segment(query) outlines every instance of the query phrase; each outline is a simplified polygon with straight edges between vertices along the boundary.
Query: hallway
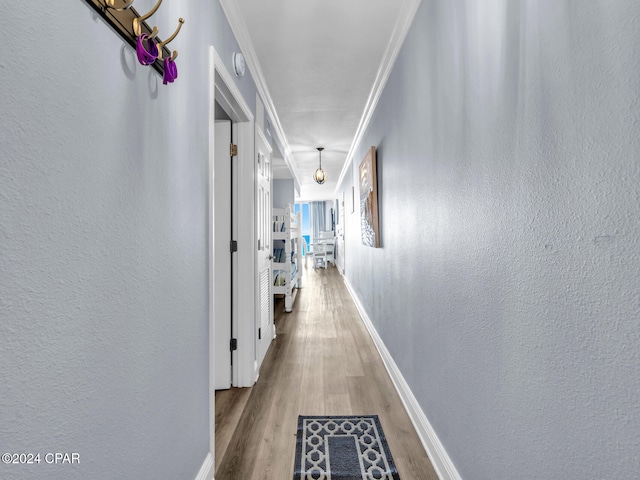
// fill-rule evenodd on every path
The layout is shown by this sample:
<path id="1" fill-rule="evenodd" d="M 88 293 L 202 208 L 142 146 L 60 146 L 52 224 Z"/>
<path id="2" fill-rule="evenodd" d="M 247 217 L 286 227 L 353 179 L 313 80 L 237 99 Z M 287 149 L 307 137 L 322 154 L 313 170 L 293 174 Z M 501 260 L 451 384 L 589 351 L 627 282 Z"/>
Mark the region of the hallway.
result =
<path id="1" fill-rule="evenodd" d="M 234 389 L 216 392 L 216 423 L 215 480 L 279 480 L 292 478 L 298 415 L 334 415 L 375 414 L 379 416 L 395 462 L 402 480 L 438 480 L 436 475 L 378 353 L 336 268 L 313 270 L 310 266 L 305 269 L 303 288 L 298 291 L 292 314 L 285 314 L 281 299 L 275 302 L 275 318 L 277 336 L 267 353 L 257 384 L 249 389 Z"/>

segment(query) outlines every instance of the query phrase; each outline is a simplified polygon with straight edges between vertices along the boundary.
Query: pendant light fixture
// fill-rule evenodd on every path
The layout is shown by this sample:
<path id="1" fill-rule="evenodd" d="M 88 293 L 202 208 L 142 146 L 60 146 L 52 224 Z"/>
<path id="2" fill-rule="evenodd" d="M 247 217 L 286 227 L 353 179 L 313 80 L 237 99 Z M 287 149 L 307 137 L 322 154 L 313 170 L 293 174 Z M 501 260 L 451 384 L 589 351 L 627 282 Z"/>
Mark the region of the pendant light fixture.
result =
<path id="1" fill-rule="evenodd" d="M 317 147 L 317 149 L 319 153 L 319 168 L 315 171 L 314 175 L 314 179 L 318 184 L 322 184 L 324 183 L 326 179 L 326 175 L 321 165 L 321 153 L 324 148 L 322 147 Z"/>

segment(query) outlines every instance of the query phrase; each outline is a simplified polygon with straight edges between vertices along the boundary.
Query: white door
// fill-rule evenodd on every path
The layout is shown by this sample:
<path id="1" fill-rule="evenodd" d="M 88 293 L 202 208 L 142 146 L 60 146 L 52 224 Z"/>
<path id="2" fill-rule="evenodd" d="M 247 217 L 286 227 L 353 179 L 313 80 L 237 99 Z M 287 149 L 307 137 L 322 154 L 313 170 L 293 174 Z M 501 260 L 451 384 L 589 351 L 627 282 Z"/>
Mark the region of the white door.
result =
<path id="1" fill-rule="evenodd" d="M 259 368 L 263 360 L 271 341 L 274 337 L 275 331 L 273 324 L 272 286 L 272 270 L 271 266 L 272 252 L 272 215 L 271 182 L 271 148 L 260 128 L 256 127 L 256 174 L 257 180 L 256 184 L 257 220 L 257 281 L 256 290 L 257 294 L 256 337 L 256 361 Z"/>
<path id="2" fill-rule="evenodd" d="M 213 185 L 213 203 L 214 221 L 213 230 L 214 308 L 214 340 L 215 390 L 231 388 L 232 372 L 232 360 L 230 344 L 232 335 L 232 261 L 230 244 L 232 232 L 232 209 L 231 205 L 232 185 L 232 176 L 230 146 L 232 137 L 231 122 L 227 120 L 215 121 L 215 138 Z"/>

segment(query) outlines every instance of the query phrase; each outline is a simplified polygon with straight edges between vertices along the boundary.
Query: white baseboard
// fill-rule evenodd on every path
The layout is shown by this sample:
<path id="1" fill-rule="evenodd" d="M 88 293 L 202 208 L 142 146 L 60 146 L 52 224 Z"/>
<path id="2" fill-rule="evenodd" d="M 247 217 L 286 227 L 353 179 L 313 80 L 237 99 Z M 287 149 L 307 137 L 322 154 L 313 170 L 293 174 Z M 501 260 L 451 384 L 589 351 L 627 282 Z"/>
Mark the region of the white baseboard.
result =
<path id="1" fill-rule="evenodd" d="M 214 476 L 214 460 L 213 453 L 209 452 L 206 457 L 195 479 L 196 480 L 213 480 Z"/>
<path id="2" fill-rule="evenodd" d="M 359 299 L 346 277 L 343 277 L 346 286 L 359 312 L 363 322 L 373 340 L 387 370 L 423 445 L 440 480 L 462 480 L 460 476 L 415 397 L 377 331 Z"/>

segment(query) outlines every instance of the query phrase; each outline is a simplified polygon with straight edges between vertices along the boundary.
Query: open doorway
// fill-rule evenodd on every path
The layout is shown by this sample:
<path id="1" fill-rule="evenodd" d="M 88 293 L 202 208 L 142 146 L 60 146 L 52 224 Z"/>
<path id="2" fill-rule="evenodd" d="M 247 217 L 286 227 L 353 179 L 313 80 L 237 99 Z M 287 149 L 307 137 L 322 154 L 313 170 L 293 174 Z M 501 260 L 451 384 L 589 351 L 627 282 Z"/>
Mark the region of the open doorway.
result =
<path id="1" fill-rule="evenodd" d="M 311 227 L 310 218 L 309 203 L 296 203 L 294 207 L 294 213 L 297 214 L 301 211 L 301 224 L 302 236 L 307 246 L 311 244 Z M 306 255 L 307 251 L 303 251 L 303 255 Z"/>
<path id="2" fill-rule="evenodd" d="M 234 278 L 238 275 L 234 270 L 234 252 L 232 246 L 234 239 L 234 218 L 236 206 L 234 200 L 235 182 L 233 165 L 234 160 L 229 147 L 233 143 L 231 119 L 217 101 L 215 107 L 214 144 L 213 201 L 213 231 L 214 323 L 215 350 L 214 348 L 215 390 L 228 389 L 232 386 L 233 363 L 232 335 L 234 323 L 238 320 L 234 316 Z"/>
<path id="3" fill-rule="evenodd" d="M 212 353 L 211 357 L 212 385 L 218 388 L 251 386 L 255 380 L 253 329 L 255 306 L 252 302 L 239 302 L 239 298 L 253 298 L 255 270 L 255 255 L 252 241 L 255 237 L 255 199 L 253 179 L 254 117 L 236 84 L 215 49 L 211 46 L 212 78 L 212 94 L 210 123 L 211 153 L 211 236 L 212 240 L 211 255 L 211 337 Z M 225 124 L 230 125 L 230 130 L 215 132 Z M 238 151 L 232 155 L 230 151 L 232 143 Z M 220 225 L 216 215 L 220 215 Z"/>
<path id="4" fill-rule="evenodd" d="M 238 298 L 254 297 L 255 255 L 252 247 L 255 236 L 254 187 L 253 183 L 254 117 L 231 75 L 214 47 L 210 47 L 209 158 L 209 215 L 209 345 L 210 451 L 212 462 L 215 456 L 215 388 L 243 387 L 252 385 L 255 380 L 253 329 L 255 306 L 253 302 L 240 302 Z M 237 147 L 237 156 L 231 153 L 230 146 L 233 142 Z M 243 292 L 241 297 L 238 290 L 241 284 Z M 237 241 L 237 251 L 233 246 Z"/>

